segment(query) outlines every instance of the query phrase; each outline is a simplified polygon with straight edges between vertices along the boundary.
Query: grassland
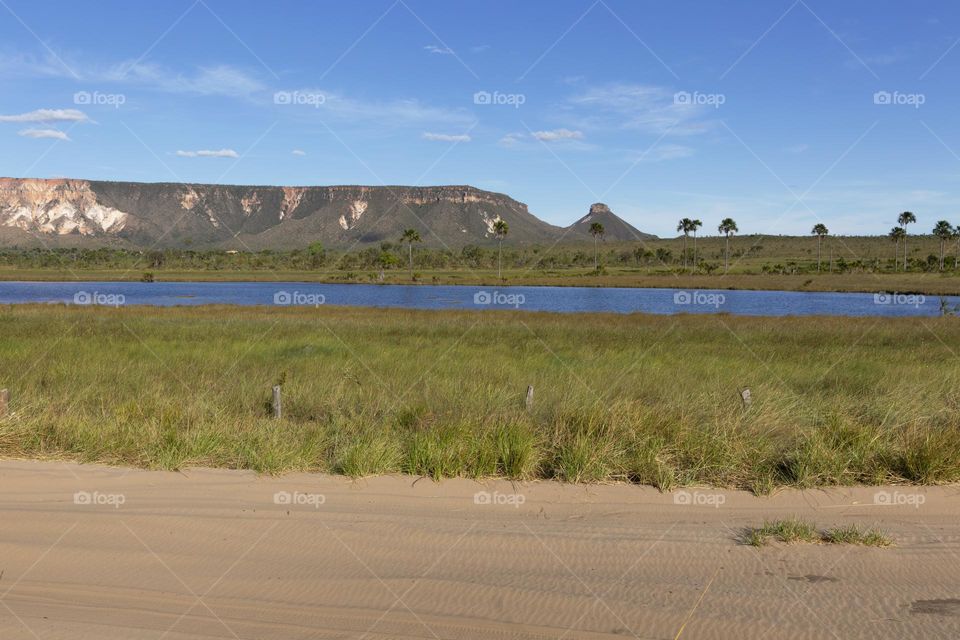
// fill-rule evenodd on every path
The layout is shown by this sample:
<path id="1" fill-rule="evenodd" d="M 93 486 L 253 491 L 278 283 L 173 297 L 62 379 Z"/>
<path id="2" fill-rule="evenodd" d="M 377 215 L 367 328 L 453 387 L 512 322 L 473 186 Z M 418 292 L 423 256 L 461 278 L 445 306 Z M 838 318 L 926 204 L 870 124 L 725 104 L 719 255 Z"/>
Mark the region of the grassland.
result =
<path id="1" fill-rule="evenodd" d="M 169 469 L 197 465 L 253 469 L 271 474 L 304 469 L 359 476 L 398 472 L 443 477 L 553 478 L 573 482 L 637 482 L 663 488 L 691 484 L 742 487 L 762 494 L 782 485 L 802 487 L 864 483 L 945 483 L 960 480 L 960 368 L 957 364 L 960 324 L 953 318 L 908 319 L 742 318 L 723 316 L 561 315 L 518 312 L 421 312 L 400 310 L 260 308 L 85 308 L 38 305 L 0 308 L 0 386 L 10 389 L 12 414 L 0 421 L 0 456 L 70 459 Z M 268 406 L 272 384 L 283 388 L 283 418 L 273 420 Z M 527 384 L 536 387 L 532 411 L 523 406 Z M 742 407 L 739 389 L 752 389 L 753 405 Z"/>
<path id="2" fill-rule="evenodd" d="M 714 237 L 700 238 L 694 267 L 692 243 L 687 244 L 688 263 L 684 265 L 682 239 L 599 244 L 599 270 L 595 269 L 593 245 L 560 245 L 553 247 L 504 247 L 502 275 L 498 276 L 496 246 L 466 247 L 454 250 L 420 247 L 415 248 L 413 276 L 407 267 L 407 248 L 391 243 L 345 251 L 306 250 L 283 252 L 243 252 L 227 254 L 222 251 L 158 250 L 145 252 L 112 250 L 6 250 L 0 253 L 0 280 L 142 280 L 147 274 L 155 280 L 361 282 L 492 285 L 646 287 L 693 288 L 924 293 L 928 295 L 960 295 L 960 274 L 954 241 L 945 246 L 945 269 L 939 270 L 939 241 L 927 235 L 909 238 L 910 270 L 904 273 L 902 262 L 894 263 L 895 245 L 883 237 L 828 237 L 823 243 L 820 270 L 817 266 L 817 243 L 815 238 L 743 236 L 731 240 L 729 270 L 724 270 L 724 240 Z"/>

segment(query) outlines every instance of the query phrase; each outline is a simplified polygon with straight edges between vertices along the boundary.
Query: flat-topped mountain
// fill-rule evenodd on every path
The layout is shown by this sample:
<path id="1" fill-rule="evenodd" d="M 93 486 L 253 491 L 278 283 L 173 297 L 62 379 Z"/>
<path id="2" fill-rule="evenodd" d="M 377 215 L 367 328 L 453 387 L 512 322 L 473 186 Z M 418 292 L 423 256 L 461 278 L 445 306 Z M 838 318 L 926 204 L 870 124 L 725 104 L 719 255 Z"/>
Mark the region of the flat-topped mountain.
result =
<path id="1" fill-rule="evenodd" d="M 612 212 L 610 208 L 604 203 L 594 203 L 587 214 L 569 227 L 568 239 L 577 236 L 590 236 L 590 228 L 593 223 L 600 223 L 604 227 L 603 239 L 610 241 L 621 241 L 644 240 L 652 239 L 657 236 L 642 232 Z"/>
<path id="2" fill-rule="evenodd" d="M 303 247 L 312 242 L 338 248 L 397 240 L 405 228 L 417 229 L 425 245 L 454 247 L 495 242 L 494 223 L 504 219 L 510 227 L 506 242 L 513 244 L 550 243 L 562 238 L 566 230 L 547 223 L 530 213 L 526 205 L 507 196 L 467 186 L 315 186 L 295 187 L 89 181 L 76 179 L 28 179 L 0 178 L 0 246 L 59 246 L 178 247 L 238 249 L 283 249 Z M 602 217 L 609 238 L 632 239 L 645 236 L 612 214 Z M 579 238 L 579 228 L 570 230 L 570 239 Z"/>

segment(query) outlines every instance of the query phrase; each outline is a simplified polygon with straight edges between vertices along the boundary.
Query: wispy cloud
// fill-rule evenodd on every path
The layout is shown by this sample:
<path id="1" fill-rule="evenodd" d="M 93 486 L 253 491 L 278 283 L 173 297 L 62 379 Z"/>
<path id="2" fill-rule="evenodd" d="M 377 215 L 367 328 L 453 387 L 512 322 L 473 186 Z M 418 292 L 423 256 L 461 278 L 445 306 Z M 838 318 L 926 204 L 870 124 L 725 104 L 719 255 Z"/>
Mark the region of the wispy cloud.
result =
<path id="1" fill-rule="evenodd" d="M 505 135 L 499 140 L 498 144 L 505 147 L 513 147 L 520 143 L 524 137 L 525 137 L 523 133 L 510 133 Z"/>
<path id="2" fill-rule="evenodd" d="M 0 75 L 19 77 L 57 77 L 79 82 L 141 86 L 147 89 L 172 93 L 184 93 L 209 96 L 248 97 L 267 89 L 263 83 L 252 73 L 242 68 L 225 64 L 202 66 L 181 70 L 176 70 L 162 65 L 131 60 L 102 64 L 73 59 L 67 60 L 68 68 L 57 58 L 51 55 L 41 57 L 19 54 L 14 56 L 0 56 Z"/>
<path id="3" fill-rule="evenodd" d="M 39 109 L 30 112 L 14 115 L 0 115 L 0 122 L 33 123 L 40 123 L 47 124 L 59 122 L 85 122 L 89 121 L 88 116 L 79 110 L 71 109 Z"/>
<path id="4" fill-rule="evenodd" d="M 425 104 L 415 99 L 405 99 L 385 101 L 371 101 L 350 97 L 337 92 L 324 91 L 325 101 L 314 111 L 325 116 L 331 116 L 352 122 L 363 121 L 374 121 L 393 127 L 400 125 L 452 125 L 465 128 L 474 122 L 475 116 L 464 109 L 449 109 Z M 306 116 L 315 109 L 302 110 Z"/>
<path id="5" fill-rule="evenodd" d="M 482 44 L 484 45 L 479 45 L 471 47 L 470 51 L 475 54 L 483 53 L 491 48 L 491 45 L 487 44 Z"/>
<path id="6" fill-rule="evenodd" d="M 796 154 L 800 154 L 806 152 L 810 148 L 808 144 L 804 143 L 801 143 L 789 146 L 784 149 L 787 153 Z"/>
<path id="7" fill-rule="evenodd" d="M 19 136 L 34 138 L 43 138 L 56 139 L 66 141 L 70 141 L 70 139 L 66 133 L 55 129 L 38 129 L 30 128 L 18 132 Z"/>
<path id="8" fill-rule="evenodd" d="M 446 134 L 427 132 L 422 133 L 422 139 L 433 141 L 452 142 L 467 142 L 471 141 L 471 137 L 466 134 Z"/>
<path id="9" fill-rule="evenodd" d="M 655 135 L 693 135 L 707 132 L 714 124 L 705 118 L 712 108 L 704 105 L 679 103 L 675 99 L 675 91 L 664 87 L 629 84 L 610 84 L 588 88 L 583 92 L 569 98 L 561 105 L 557 118 L 583 129 L 632 129 Z"/>
<path id="10" fill-rule="evenodd" d="M 191 151 L 177 150 L 176 155 L 180 157 L 194 158 L 199 157 L 228 158 L 239 158 L 239 155 L 234 149 L 226 149 L 214 150 L 201 150 Z"/>
<path id="11" fill-rule="evenodd" d="M 296 156 L 306 156 L 307 154 L 306 152 L 300 149 L 293 149 L 291 153 Z"/>
<path id="12" fill-rule="evenodd" d="M 228 65 L 220 65 L 200 67 L 185 73 L 175 71 L 159 65 L 138 63 L 133 65 L 121 64 L 98 74 L 92 79 L 107 82 L 126 82 L 143 85 L 148 88 L 169 93 L 184 93 L 207 96 L 247 97 L 267 89 L 255 76 L 240 68 Z"/>
<path id="13" fill-rule="evenodd" d="M 453 55 L 456 53 L 448 47 L 435 45 L 427 45 L 422 48 L 430 53 L 444 55 Z"/>
<path id="14" fill-rule="evenodd" d="M 563 128 L 553 130 L 532 132 L 533 137 L 538 140 L 546 142 L 564 140 L 580 140 L 584 138 L 584 134 L 580 131 L 566 129 Z"/>
<path id="15" fill-rule="evenodd" d="M 676 144 L 664 143 L 655 146 L 643 152 L 639 152 L 635 154 L 635 161 L 640 162 L 660 162 L 685 158 L 693 156 L 696 150 L 688 146 Z"/>

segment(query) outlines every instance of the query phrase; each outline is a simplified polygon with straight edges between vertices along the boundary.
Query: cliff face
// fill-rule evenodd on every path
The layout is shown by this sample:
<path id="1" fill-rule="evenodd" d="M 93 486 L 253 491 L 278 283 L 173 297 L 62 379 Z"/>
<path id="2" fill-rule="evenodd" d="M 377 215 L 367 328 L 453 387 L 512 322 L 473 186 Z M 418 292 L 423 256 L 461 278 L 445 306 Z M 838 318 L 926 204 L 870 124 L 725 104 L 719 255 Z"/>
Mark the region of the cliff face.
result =
<path id="1" fill-rule="evenodd" d="M 128 217 L 127 213 L 100 203 L 89 182 L 81 180 L 42 180 L 26 179 L 22 180 L 2 178 L 0 182 L 0 224 L 33 233 L 58 235 L 73 234 L 92 236 L 103 234 L 119 234 L 123 229 Z"/>
<path id="2" fill-rule="evenodd" d="M 113 244 L 140 247 L 187 246 L 221 248 L 294 248 L 318 241 L 328 246 L 347 246 L 398 239 L 404 228 L 417 228 L 426 245 L 454 247 L 493 240 L 493 224 L 501 218 L 509 223 L 508 243 L 550 242 L 563 231 L 532 216 L 525 205 L 504 195 L 465 186 L 418 187 L 381 187 L 359 186 L 296 187 L 203 185 L 196 184 L 103 182 L 67 179 L 50 180 L 1 178 L 0 183 L 0 243 L 7 245 L 40 241 L 48 246 L 71 245 L 90 246 Z"/>

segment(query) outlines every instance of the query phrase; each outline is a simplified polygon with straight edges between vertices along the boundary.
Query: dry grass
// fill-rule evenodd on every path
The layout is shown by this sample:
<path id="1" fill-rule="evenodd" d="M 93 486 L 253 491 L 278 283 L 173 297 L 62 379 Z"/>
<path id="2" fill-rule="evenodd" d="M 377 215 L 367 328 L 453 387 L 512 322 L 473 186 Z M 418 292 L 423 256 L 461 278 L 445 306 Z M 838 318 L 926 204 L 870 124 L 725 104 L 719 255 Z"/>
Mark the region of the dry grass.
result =
<path id="1" fill-rule="evenodd" d="M 297 470 L 337 472 L 354 476 L 403 472 L 439 477 L 555 478 L 572 482 L 636 482 L 664 488 L 693 483 L 746 488 L 761 494 L 783 485 L 800 487 L 901 482 L 928 484 L 960 481 L 960 374 L 954 346 L 960 344 L 960 323 L 950 318 L 918 319 L 737 318 L 726 316 L 563 315 L 516 312 L 447 312 L 320 308 L 87 308 L 36 305 L 0 307 L 0 386 L 11 389 L 13 415 L 0 421 L 0 455 L 62 458 L 167 469 L 205 465 L 279 473 Z M 268 407 L 271 385 L 283 381 L 284 418 L 272 420 Z M 741 387 L 751 387 L 755 402 L 745 411 L 737 394 Z M 536 388 L 533 411 L 526 411 L 522 400 L 528 383 Z"/>

